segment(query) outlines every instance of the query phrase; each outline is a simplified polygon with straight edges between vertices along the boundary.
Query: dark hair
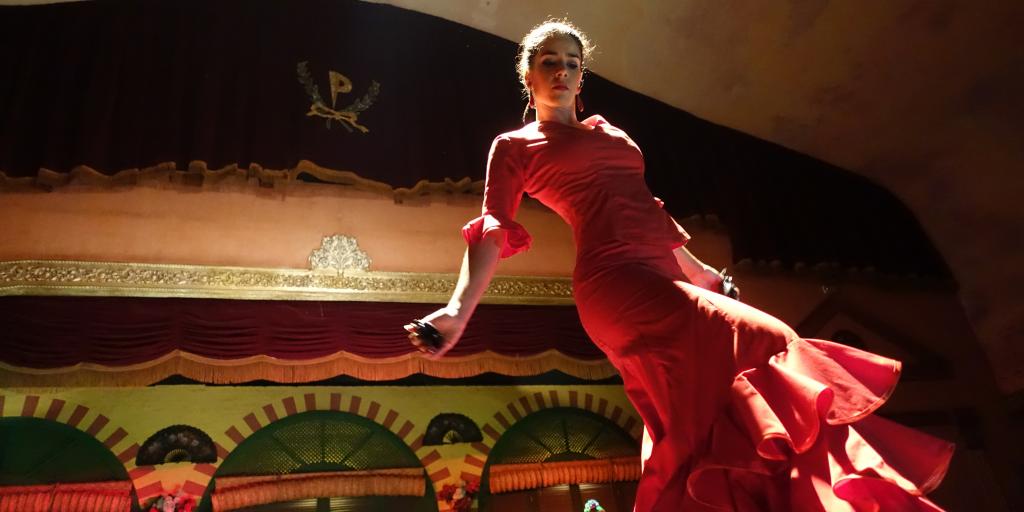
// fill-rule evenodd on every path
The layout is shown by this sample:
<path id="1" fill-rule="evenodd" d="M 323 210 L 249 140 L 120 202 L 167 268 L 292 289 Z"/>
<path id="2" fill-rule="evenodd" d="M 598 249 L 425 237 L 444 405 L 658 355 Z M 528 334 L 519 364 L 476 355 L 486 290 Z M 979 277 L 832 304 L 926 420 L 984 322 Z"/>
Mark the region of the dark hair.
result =
<path id="1" fill-rule="evenodd" d="M 517 69 L 523 89 L 524 98 L 529 99 L 529 90 L 526 84 L 526 74 L 531 67 L 539 47 L 548 39 L 552 37 L 569 37 L 580 47 L 580 61 L 581 71 L 586 72 L 586 57 L 593 51 L 593 47 L 585 34 L 566 19 L 549 19 L 530 30 L 521 41 L 517 58 Z M 528 105 L 523 115 L 524 120 L 529 109 Z"/>

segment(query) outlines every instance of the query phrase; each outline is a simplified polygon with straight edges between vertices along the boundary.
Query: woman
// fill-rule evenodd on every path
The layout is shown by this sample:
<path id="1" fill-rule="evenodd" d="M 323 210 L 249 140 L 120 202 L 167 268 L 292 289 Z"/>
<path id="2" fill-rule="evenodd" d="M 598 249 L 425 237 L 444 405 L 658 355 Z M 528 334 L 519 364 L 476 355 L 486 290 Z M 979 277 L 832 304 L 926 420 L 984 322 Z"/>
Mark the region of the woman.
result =
<path id="1" fill-rule="evenodd" d="M 518 130 L 497 136 L 490 151 L 482 215 L 462 228 L 468 247 L 456 289 L 447 306 L 406 327 L 414 344 L 439 358 L 456 344 L 491 278 L 498 259 L 527 249 L 531 236 L 514 219 L 523 191 L 552 208 L 573 227 L 578 253 L 573 279 L 575 299 L 585 330 L 621 373 L 627 395 L 644 420 L 643 472 L 636 499 L 636 511 L 725 510 L 940 510 L 921 495 L 939 485 L 953 450 L 949 444 L 870 415 L 889 395 L 899 374 L 899 362 L 830 342 L 802 339 L 780 320 L 719 294 L 722 277 L 684 248 L 689 236 L 660 206 L 643 181 L 643 157 L 631 138 L 599 116 L 577 120 L 585 58 L 589 48 L 586 37 L 570 24 L 550 21 L 535 28 L 522 40 L 518 71 L 537 120 Z M 441 338 L 436 346 L 425 341 L 432 325 Z"/>

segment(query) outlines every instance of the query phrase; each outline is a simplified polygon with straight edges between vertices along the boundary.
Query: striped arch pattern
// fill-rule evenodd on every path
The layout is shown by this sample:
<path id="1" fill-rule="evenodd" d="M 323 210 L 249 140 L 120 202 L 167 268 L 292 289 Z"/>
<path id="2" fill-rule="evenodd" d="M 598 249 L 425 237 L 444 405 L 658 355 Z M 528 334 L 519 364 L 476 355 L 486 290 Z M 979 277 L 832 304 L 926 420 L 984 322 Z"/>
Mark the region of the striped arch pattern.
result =
<path id="1" fill-rule="evenodd" d="M 239 422 L 227 429 L 224 433 L 229 441 L 224 445 L 215 442 L 219 460 L 223 461 L 227 455 L 248 437 L 265 426 L 282 418 L 304 412 L 319 411 L 339 411 L 361 416 L 377 423 L 396 435 L 411 448 L 421 462 L 435 486 L 450 476 L 450 472 L 443 462 L 441 454 L 435 449 L 423 446 L 423 433 L 415 434 L 415 425 L 391 408 L 386 410 L 380 403 L 356 395 L 335 393 L 307 393 L 300 396 L 292 396 L 264 405 L 260 410 L 249 413 Z M 196 470 L 200 476 L 191 483 L 200 487 L 200 493 L 191 493 L 200 496 L 218 467 L 211 464 L 198 464 Z"/>
<path id="2" fill-rule="evenodd" d="M 596 397 L 591 393 L 572 390 L 550 390 L 546 392 L 536 392 L 531 395 L 524 395 L 513 401 L 509 402 L 503 410 L 498 410 L 493 416 L 493 420 L 481 426 L 484 441 L 471 444 L 470 454 L 465 456 L 462 472 L 460 478 L 466 481 L 479 481 L 491 450 L 504 433 L 517 421 L 534 412 L 548 408 L 569 407 L 590 411 L 609 420 L 631 435 L 639 444 L 643 430 L 643 423 L 633 410 L 626 410 L 619 406 L 611 406 L 606 398 Z"/>
<path id="3" fill-rule="evenodd" d="M 130 443 L 128 432 L 116 425 L 112 425 L 106 416 L 83 405 L 71 404 L 61 399 L 44 397 L 37 395 L 0 395 L 0 417 L 29 417 L 43 419 L 68 425 L 86 433 L 95 438 L 111 451 L 124 466 L 135 487 L 139 489 L 139 478 L 152 471 L 152 468 L 139 468 L 135 466 L 135 459 L 140 447 L 138 443 Z"/>

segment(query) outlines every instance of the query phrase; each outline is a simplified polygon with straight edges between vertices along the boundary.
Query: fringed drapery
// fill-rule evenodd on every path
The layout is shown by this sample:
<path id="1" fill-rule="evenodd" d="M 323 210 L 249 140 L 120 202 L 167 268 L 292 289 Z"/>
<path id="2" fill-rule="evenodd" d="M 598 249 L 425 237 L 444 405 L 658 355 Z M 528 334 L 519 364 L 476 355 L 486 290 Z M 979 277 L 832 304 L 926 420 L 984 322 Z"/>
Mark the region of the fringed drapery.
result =
<path id="1" fill-rule="evenodd" d="M 230 477 L 218 477 L 212 499 L 213 509 L 219 512 L 263 504 L 320 497 L 391 496 L 422 496 L 425 491 L 425 476 L 423 468 L 399 468 L 356 471 L 312 473 L 266 476 Z"/>
<path id="2" fill-rule="evenodd" d="M 120 511 L 127 512 L 131 510 L 131 495 L 132 483 L 128 481 L 80 483 L 61 483 L 27 486 L 8 486 L 0 487 L 0 512 L 49 512 L 53 511 L 70 512 L 111 512 Z"/>
<path id="3" fill-rule="evenodd" d="M 495 464 L 490 466 L 488 475 L 490 492 L 501 493 L 569 484 L 590 483 L 600 483 L 639 480 L 641 473 L 640 457 L 617 457 L 619 458 L 543 463 L 513 464 Z"/>
<path id="4" fill-rule="evenodd" d="M 0 322 L 4 327 L 0 364 L 0 386 L 134 386 L 151 384 L 176 374 L 202 382 L 222 384 L 264 380 L 283 383 L 311 382 L 343 374 L 366 380 L 394 380 L 418 373 L 445 378 L 464 378 L 491 372 L 513 376 L 537 375 L 555 370 L 580 378 L 599 379 L 616 375 L 612 366 L 587 337 L 572 306 L 480 305 L 458 346 L 443 360 L 426 359 L 410 344 L 401 325 L 437 307 L 428 304 L 328 301 L 278 301 L 160 298 L 84 297 L 1 297 Z"/>
<path id="5" fill-rule="evenodd" d="M 223 360 L 177 351 L 149 362 L 124 366 L 111 366 L 84 364 L 52 369 L 39 369 L 13 366 L 0 362 L 0 386 L 37 387 L 76 386 L 80 387 L 109 386 L 146 386 L 175 375 L 210 384 L 226 384 L 265 380 L 280 383 L 294 383 L 313 382 L 341 375 L 371 381 L 394 380 L 418 374 L 451 379 L 471 377 L 490 372 L 511 376 L 533 376 L 556 370 L 585 380 L 598 380 L 616 376 L 617 372 L 606 359 L 585 360 L 569 357 L 555 350 L 549 350 L 542 353 L 525 356 L 507 356 L 489 351 L 463 356 L 451 356 L 441 359 L 430 359 L 419 353 L 392 357 L 368 358 L 344 352 L 316 359 L 292 361 L 266 356 L 256 356 L 238 359 Z"/>

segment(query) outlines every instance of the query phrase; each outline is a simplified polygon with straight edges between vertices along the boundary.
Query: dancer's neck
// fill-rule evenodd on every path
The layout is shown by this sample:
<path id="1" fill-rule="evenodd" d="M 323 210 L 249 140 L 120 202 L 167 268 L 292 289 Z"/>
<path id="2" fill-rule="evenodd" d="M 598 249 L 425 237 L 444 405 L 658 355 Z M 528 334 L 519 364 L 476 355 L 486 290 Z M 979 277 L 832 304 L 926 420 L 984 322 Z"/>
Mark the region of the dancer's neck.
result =
<path id="1" fill-rule="evenodd" d="M 559 107 L 553 108 L 538 106 L 536 113 L 536 120 L 539 122 L 555 122 L 569 126 L 580 128 L 587 128 L 577 119 L 575 110 L 570 107 Z"/>

